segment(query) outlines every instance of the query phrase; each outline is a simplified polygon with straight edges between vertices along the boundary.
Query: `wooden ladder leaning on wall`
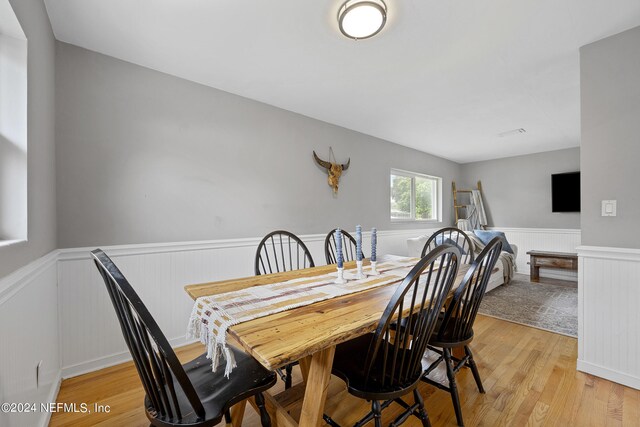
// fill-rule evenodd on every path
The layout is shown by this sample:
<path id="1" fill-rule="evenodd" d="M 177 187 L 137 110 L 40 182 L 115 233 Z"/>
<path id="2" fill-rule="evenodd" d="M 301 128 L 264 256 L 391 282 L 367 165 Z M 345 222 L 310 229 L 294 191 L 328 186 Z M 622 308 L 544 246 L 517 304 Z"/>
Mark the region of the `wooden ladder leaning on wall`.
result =
<path id="1" fill-rule="evenodd" d="M 456 227 L 459 219 L 468 219 L 468 209 L 470 206 L 470 204 L 460 204 L 458 200 L 458 193 L 464 193 L 469 195 L 469 203 L 472 201 L 470 200 L 473 189 L 457 189 L 455 181 L 452 181 L 452 187 L 453 201 L 455 216 L 455 221 Z M 477 183 L 477 188 L 482 194 L 482 185 L 480 179 Z M 464 215 L 461 217 L 459 209 L 464 209 Z"/>

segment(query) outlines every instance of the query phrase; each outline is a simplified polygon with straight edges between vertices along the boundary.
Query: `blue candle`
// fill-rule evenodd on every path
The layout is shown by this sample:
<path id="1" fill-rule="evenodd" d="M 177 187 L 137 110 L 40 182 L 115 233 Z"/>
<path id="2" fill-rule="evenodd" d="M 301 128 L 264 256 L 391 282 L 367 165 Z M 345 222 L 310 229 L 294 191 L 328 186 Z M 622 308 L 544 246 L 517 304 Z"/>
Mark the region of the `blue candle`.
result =
<path id="1" fill-rule="evenodd" d="M 362 261 L 363 257 L 362 250 L 362 230 L 360 225 L 356 225 L 356 260 L 358 261 Z"/>
<path id="2" fill-rule="evenodd" d="M 340 229 L 338 228 L 335 233 L 336 245 L 336 252 L 337 268 L 343 268 L 343 259 L 342 238 L 342 233 Z"/>
<path id="3" fill-rule="evenodd" d="M 370 260 L 373 262 L 377 261 L 376 260 L 376 256 L 377 236 L 377 232 L 376 228 L 372 228 L 371 235 L 371 255 Z"/>

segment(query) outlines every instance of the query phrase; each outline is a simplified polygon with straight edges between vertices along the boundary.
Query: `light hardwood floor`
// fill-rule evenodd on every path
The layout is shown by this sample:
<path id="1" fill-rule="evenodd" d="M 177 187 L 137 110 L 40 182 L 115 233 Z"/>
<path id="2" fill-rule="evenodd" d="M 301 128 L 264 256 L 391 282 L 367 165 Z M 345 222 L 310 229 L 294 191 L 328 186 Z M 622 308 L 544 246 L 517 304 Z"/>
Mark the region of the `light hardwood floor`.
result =
<path id="1" fill-rule="evenodd" d="M 479 315 L 474 329 L 476 337 L 472 345 L 487 394 L 478 393 L 471 374 L 466 368 L 457 376 L 466 426 L 525 426 L 529 425 L 574 426 L 640 426 L 640 391 L 636 390 L 576 371 L 577 343 L 576 339 Z M 93 425 L 116 426 L 149 426 L 142 407 L 143 392 L 132 364 L 127 363 L 63 381 L 58 398 L 58 402 L 110 405 L 111 413 L 105 414 L 55 413 L 50 421 L 52 426 L 74 426 Z M 368 404 L 347 394 L 341 381 L 333 376 L 325 411 L 343 425 L 351 425 L 369 409 Z M 433 426 L 456 426 L 449 394 L 422 383 L 420 387 Z M 184 362 L 204 352 L 202 345 L 194 344 L 177 350 L 179 356 Z M 258 426 L 259 422 L 255 412 L 248 405 L 243 426 Z M 393 405 L 382 413 L 387 424 L 401 411 Z M 410 419 L 405 426 L 420 426 L 418 419 Z M 295 418 L 299 408 L 292 404 L 291 411 Z M 301 380 L 297 370 L 295 381 Z M 283 383 L 279 381 L 276 386 L 279 390 Z"/>

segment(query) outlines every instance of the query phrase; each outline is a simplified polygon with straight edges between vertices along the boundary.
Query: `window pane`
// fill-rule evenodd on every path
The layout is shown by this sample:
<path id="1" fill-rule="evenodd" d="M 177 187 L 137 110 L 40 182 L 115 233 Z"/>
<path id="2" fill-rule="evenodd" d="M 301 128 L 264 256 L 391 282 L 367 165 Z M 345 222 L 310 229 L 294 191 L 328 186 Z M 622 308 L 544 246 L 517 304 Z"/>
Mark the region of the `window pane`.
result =
<path id="1" fill-rule="evenodd" d="M 415 209 L 416 213 L 416 219 L 435 219 L 435 214 L 436 208 L 434 204 L 435 199 L 435 193 L 436 185 L 435 180 L 428 178 L 416 177 L 416 205 Z"/>
<path id="2" fill-rule="evenodd" d="M 411 178 L 403 176 L 393 175 L 392 173 L 391 178 L 391 219 L 411 219 Z"/>

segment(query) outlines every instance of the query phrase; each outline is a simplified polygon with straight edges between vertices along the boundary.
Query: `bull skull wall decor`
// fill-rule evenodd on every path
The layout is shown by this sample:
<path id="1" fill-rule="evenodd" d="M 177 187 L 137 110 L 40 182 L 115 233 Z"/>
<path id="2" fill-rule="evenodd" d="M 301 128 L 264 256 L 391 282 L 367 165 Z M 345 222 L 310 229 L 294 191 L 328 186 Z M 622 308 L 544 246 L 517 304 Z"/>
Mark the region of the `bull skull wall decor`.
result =
<path id="1" fill-rule="evenodd" d="M 334 194 L 337 194 L 339 185 L 339 180 L 341 176 L 342 172 L 348 169 L 350 164 L 350 157 L 346 164 L 340 164 L 320 159 L 313 150 L 313 155 L 315 160 L 318 165 L 326 169 L 328 173 L 328 184 L 332 187 Z M 330 153 L 335 162 L 335 156 L 333 156 L 333 151 L 330 147 Z"/>

